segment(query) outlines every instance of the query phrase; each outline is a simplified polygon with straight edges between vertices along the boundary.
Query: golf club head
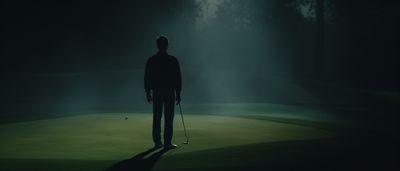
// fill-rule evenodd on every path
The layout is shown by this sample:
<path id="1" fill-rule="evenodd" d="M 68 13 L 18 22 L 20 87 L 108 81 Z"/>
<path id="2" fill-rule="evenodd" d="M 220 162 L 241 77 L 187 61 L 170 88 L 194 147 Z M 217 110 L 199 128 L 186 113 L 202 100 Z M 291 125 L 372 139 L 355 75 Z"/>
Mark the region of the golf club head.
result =
<path id="1" fill-rule="evenodd" d="M 182 143 L 184 144 L 188 144 L 188 142 L 186 141 L 184 142 Z"/>

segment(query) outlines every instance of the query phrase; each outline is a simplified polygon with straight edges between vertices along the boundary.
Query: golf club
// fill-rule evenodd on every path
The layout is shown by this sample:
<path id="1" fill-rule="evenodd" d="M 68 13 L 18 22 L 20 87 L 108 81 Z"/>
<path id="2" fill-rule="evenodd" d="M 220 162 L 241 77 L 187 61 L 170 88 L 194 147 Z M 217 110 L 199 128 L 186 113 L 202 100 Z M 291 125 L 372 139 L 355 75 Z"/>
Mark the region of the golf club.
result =
<path id="1" fill-rule="evenodd" d="M 183 144 L 188 144 L 189 142 L 189 138 L 188 138 L 185 124 L 182 111 L 181 106 L 181 105 L 182 104 L 178 103 L 180 111 L 182 121 L 184 130 L 184 134 L 185 134 L 186 141 L 183 142 Z"/>

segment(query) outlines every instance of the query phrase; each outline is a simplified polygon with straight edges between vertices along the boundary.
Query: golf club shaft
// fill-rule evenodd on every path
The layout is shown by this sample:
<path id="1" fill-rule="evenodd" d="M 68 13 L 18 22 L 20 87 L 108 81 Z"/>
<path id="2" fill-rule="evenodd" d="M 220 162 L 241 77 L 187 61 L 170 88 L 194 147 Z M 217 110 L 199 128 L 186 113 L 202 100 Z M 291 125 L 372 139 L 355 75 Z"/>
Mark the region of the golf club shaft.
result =
<path id="1" fill-rule="evenodd" d="M 186 142 L 190 141 L 189 140 L 189 138 L 188 138 L 185 124 L 182 111 L 180 102 L 178 105 L 179 105 L 180 112 L 183 125 L 185 137 L 186 138 Z"/>

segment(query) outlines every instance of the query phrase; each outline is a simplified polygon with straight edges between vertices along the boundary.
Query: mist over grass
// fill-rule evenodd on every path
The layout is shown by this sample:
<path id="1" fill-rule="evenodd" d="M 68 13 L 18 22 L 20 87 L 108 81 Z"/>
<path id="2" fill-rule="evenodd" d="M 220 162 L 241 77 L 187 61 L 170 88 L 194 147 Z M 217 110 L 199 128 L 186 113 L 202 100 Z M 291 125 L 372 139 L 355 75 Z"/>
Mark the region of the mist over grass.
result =
<path id="1" fill-rule="evenodd" d="M 207 70 L 216 74 L 193 75 L 183 74 L 182 105 L 185 113 L 210 114 L 224 114 L 231 115 L 240 114 L 244 115 L 265 114 L 283 117 L 287 116 L 305 118 L 332 118 L 332 109 L 339 108 L 346 110 L 364 110 L 364 103 L 375 97 L 362 90 L 356 90 L 338 85 L 326 85 L 322 83 L 315 82 L 306 86 L 287 78 L 278 76 L 265 77 L 256 74 L 242 73 L 246 77 L 239 77 L 234 71 L 228 70 Z M 4 122 L 23 120 L 51 118 L 79 114 L 124 112 L 128 113 L 143 112 L 151 113 L 152 107 L 146 101 L 142 82 L 143 70 L 115 70 L 117 71 L 37 74 L 24 75 L 17 78 L 4 78 L 7 82 L 3 85 L 3 98 L 7 100 L 2 103 L 3 107 L 2 117 Z M 336 115 L 341 117 L 346 115 L 341 112 Z M 204 80 L 210 81 L 205 84 Z"/>

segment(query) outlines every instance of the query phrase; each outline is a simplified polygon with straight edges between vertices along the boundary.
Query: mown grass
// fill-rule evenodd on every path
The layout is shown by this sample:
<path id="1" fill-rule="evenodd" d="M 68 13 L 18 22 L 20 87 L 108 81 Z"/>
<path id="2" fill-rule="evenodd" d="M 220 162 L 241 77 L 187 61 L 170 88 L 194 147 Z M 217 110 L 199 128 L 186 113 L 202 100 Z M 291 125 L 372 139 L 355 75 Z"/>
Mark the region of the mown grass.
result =
<path id="1" fill-rule="evenodd" d="M 151 133 L 151 114 L 135 114 L 109 113 L 107 114 L 97 114 L 83 115 L 5 124 L 0 125 L 0 166 L 0 170 L 102 170 L 146 150 L 152 146 Z M 169 152 L 156 164 L 154 169 L 159 170 L 180 169 L 175 167 L 181 163 L 179 156 L 193 154 L 194 156 L 226 148 L 246 152 L 246 145 L 308 140 L 330 138 L 330 131 L 302 125 L 271 121 L 264 119 L 209 115 L 185 115 L 190 140 L 190 144 Z M 174 141 L 179 145 L 184 139 L 183 130 L 178 116 L 175 120 L 175 130 Z M 219 158 L 218 161 L 223 165 L 215 165 L 215 167 L 229 167 L 224 164 L 229 163 L 227 158 Z M 257 159 L 250 156 L 244 155 L 242 160 Z M 123 120 L 126 115 L 130 116 L 128 120 Z M 196 159 L 199 160 L 208 155 Z"/>

